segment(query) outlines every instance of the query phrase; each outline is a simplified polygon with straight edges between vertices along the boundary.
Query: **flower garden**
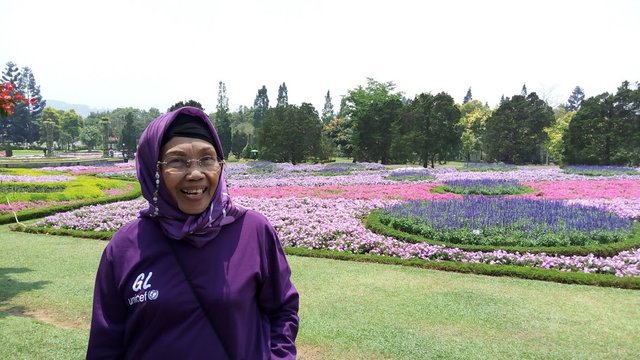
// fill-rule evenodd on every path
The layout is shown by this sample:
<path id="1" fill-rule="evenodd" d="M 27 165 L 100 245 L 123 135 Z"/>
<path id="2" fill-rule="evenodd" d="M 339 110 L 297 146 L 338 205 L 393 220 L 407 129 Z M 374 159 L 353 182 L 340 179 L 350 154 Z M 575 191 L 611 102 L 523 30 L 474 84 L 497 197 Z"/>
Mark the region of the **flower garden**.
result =
<path id="1" fill-rule="evenodd" d="M 277 228 L 282 243 L 289 254 L 387 263 L 463 272 L 605 286 L 640 288 L 640 173 L 638 169 L 609 167 L 600 171 L 590 167 L 585 175 L 575 168 L 510 166 L 502 165 L 394 169 L 379 164 L 345 163 L 306 165 L 277 164 L 259 161 L 246 163 L 228 163 L 225 170 L 230 193 L 237 204 L 262 212 Z M 61 184 L 92 183 L 103 193 L 95 198 L 109 198 L 99 203 L 69 204 L 62 212 L 59 207 L 37 220 L 15 227 L 27 231 L 108 239 L 122 225 L 136 217 L 139 211 L 147 206 L 145 201 L 132 195 L 122 184 L 135 184 L 135 170 L 130 163 L 111 168 L 89 167 L 40 168 L 47 174 L 9 174 L 0 171 L 2 188 L 26 186 L 41 196 L 15 200 L 0 209 L 0 218 L 10 213 L 21 221 L 21 210 L 30 201 L 47 210 L 47 200 L 75 201 L 64 197 L 51 197 Z"/>

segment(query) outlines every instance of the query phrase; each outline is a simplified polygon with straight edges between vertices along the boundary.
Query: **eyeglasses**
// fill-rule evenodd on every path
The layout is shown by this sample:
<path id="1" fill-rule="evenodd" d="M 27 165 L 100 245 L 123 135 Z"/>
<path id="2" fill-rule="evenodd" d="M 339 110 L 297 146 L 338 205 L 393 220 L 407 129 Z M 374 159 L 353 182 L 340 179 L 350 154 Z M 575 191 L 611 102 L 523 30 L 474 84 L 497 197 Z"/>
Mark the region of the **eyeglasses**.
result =
<path id="1" fill-rule="evenodd" d="M 186 159 L 182 157 L 170 157 L 161 162 L 162 161 L 158 161 L 158 164 L 163 166 L 165 170 L 171 173 L 183 173 L 194 164 L 202 171 L 217 171 L 224 162 L 224 161 L 215 157 L 211 156 L 204 156 L 198 159 Z"/>

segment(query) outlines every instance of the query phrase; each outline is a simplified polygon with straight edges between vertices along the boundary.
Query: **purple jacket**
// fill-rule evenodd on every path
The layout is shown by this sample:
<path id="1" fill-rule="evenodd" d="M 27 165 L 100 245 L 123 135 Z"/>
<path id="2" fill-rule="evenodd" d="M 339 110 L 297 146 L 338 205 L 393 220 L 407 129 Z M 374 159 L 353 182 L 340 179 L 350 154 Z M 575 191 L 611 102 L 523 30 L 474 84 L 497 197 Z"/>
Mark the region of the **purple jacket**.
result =
<path id="1" fill-rule="evenodd" d="M 298 294 L 290 279 L 290 269 L 275 230 L 264 216 L 254 211 L 249 210 L 232 223 L 221 227 L 220 234 L 200 248 L 183 241 L 176 241 L 166 237 L 157 222 L 150 218 L 139 218 L 117 232 L 104 250 L 96 278 L 92 319 L 87 359 L 225 359 L 225 346 L 233 359 L 294 359 L 296 355 L 295 343 L 298 327 Z M 174 241 L 175 248 L 219 333 L 217 337 L 187 282 L 168 241 Z"/>

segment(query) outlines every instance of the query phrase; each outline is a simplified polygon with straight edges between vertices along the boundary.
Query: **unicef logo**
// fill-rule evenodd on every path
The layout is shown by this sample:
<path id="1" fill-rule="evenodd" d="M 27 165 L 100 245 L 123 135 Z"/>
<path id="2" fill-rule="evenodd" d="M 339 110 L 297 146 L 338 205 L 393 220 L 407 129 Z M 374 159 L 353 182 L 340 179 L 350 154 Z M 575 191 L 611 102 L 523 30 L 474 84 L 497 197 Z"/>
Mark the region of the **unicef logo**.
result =
<path id="1" fill-rule="evenodd" d="M 158 290 L 150 290 L 148 294 L 148 299 L 151 300 L 155 300 L 157 299 L 159 294 Z"/>

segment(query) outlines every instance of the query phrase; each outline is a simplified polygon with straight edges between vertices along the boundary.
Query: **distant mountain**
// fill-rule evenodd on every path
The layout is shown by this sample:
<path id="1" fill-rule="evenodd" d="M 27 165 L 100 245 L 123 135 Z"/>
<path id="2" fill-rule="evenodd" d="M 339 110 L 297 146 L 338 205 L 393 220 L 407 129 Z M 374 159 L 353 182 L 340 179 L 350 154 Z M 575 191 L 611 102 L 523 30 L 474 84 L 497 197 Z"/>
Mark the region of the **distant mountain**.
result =
<path id="1" fill-rule="evenodd" d="M 91 112 L 105 111 L 108 109 L 100 109 L 91 107 L 87 105 L 81 104 L 70 104 L 62 101 L 50 99 L 46 99 L 46 105 L 55 109 L 65 111 L 73 109 L 75 112 L 83 117 L 87 117 Z"/>

